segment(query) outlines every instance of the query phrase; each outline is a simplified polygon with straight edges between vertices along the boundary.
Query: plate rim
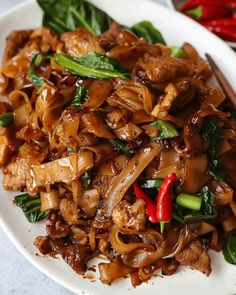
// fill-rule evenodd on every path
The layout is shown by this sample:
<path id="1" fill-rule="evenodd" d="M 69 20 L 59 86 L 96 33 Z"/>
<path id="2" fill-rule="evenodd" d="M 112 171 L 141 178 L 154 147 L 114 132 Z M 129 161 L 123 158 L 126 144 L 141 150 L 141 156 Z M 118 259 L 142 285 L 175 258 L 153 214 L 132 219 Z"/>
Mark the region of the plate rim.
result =
<path id="1" fill-rule="evenodd" d="M 0 213 L 0 226 L 3 231 L 7 236 L 16 248 L 33 266 L 44 274 L 48 277 L 67 289 L 77 294 L 78 294 L 78 288 L 74 287 L 74 286 L 69 284 L 68 280 L 60 280 L 55 273 L 52 273 L 44 267 L 37 263 L 37 260 L 33 259 L 31 254 L 23 245 L 18 239 L 8 224 L 6 218 L 5 220 Z M 15 13 L 20 9 L 25 8 L 29 5 L 36 2 L 36 0 L 27 0 L 10 9 L 4 13 L 0 14 L 0 20 L 11 15 Z M 192 20 L 188 18 L 189 20 L 193 22 L 195 26 L 198 26 L 212 35 L 216 39 L 224 45 L 227 49 L 233 51 L 231 52 L 235 54 L 233 50 L 229 47 L 226 44 L 223 40 L 212 34 L 206 29 Z M 164 10 L 171 10 L 166 7 L 152 0 L 141 0 L 145 3 L 149 2 L 150 4 L 154 5 L 158 8 L 159 7 Z M 91 292 L 82 288 L 80 290 L 82 295 L 89 295 L 94 294 L 99 295 L 103 295 L 103 293 L 96 289 L 95 292 Z M 185 18 L 185 16 L 175 10 L 172 12 L 179 14 Z M 236 56 L 235 59 L 236 62 Z"/>

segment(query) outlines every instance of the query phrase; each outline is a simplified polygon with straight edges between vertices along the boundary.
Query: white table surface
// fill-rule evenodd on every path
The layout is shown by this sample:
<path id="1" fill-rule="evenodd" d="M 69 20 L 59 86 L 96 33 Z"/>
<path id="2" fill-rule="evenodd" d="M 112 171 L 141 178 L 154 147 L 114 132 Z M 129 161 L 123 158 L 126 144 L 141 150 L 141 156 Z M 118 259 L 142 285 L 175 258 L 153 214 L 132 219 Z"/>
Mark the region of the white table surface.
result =
<path id="1" fill-rule="evenodd" d="M 73 295 L 73 293 L 59 285 L 44 275 L 30 264 L 18 251 L 15 247 L 9 240 L 0 228 L 0 266 L 1 270 L 0 279 L 0 295 L 58 295 Z M 16 5 L 25 1 L 26 0 L 0 0 L 0 15 Z M 160 3 L 165 4 L 165 0 L 155 0 Z"/>

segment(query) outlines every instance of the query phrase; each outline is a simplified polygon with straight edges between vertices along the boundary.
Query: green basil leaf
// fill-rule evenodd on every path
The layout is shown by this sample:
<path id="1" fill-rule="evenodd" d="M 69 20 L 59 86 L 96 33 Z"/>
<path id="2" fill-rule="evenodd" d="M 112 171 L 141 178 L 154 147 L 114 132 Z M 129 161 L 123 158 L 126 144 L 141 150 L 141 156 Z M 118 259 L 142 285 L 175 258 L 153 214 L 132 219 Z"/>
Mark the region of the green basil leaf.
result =
<path id="1" fill-rule="evenodd" d="M 38 86 L 40 87 L 44 84 L 45 80 L 44 78 L 40 76 L 32 69 L 30 69 L 28 73 L 29 78 L 30 80 L 34 86 Z"/>
<path id="2" fill-rule="evenodd" d="M 79 109 L 88 99 L 88 95 L 87 97 L 88 89 L 90 89 L 86 86 L 79 86 L 81 87 L 77 88 L 76 93 L 73 100 L 71 104 L 71 108 L 72 107 Z"/>
<path id="3" fill-rule="evenodd" d="M 55 54 L 55 62 L 60 66 L 70 72 L 76 75 L 84 77 L 88 77 L 98 79 L 108 79 L 115 78 L 120 77 L 118 78 L 128 79 L 130 78 L 130 74 L 126 68 L 113 59 L 98 53 L 90 53 L 82 57 L 74 58 L 65 54 Z"/>
<path id="4" fill-rule="evenodd" d="M 83 186 L 84 190 L 88 190 L 91 184 L 92 178 L 92 170 L 88 170 L 90 171 L 86 171 L 85 173 L 82 177 L 83 182 Z"/>
<path id="5" fill-rule="evenodd" d="M 113 145 L 114 149 L 124 154 L 125 155 L 129 156 L 127 157 L 132 157 L 133 155 L 134 154 L 130 151 L 129 150 L 126 144 L 122 141 L 118 139 L 109 139 L 110 143 Z"/>
<path id="6" fill-rule="evenodd" d="M 223 249 L 223 253 L 224 257 L 227 262 L 232 264 L 236 264 L 236 233 L 234 233 L 230 235 L 225 242 Z"/>
<path id="7" fill-rule="evenodd" d="M 227 177 L 228 172 L 226 167 L 218 160 L 209 160 L 208 163 L 208 172 L 214 179 L 219 180 L 225 182 L 225 181 Z"/>
<path id="8" fill-rule="evenodd" d="M 223 134 L 221 129 L 218 125 L 218 121 L 217 117 L 213 116 L 209 116 L 204 118 L 204 124 L 202 130 L 202 136 L 204 140 L 208 143 L 208 153 L 210 158 L 215 158 L 217 154 L 219 144 L 222 140 L 223 138 Z"/>

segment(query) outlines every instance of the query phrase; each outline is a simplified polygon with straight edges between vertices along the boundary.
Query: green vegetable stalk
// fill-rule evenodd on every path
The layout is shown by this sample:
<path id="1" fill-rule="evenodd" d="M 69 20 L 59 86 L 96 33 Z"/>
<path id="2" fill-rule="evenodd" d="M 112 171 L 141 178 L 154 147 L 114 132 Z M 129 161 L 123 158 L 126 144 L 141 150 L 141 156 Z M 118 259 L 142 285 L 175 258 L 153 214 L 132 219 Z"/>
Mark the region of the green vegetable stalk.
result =
<path id="1" fill-rule="evenodd" d="M 40 209 L 41 205 L 41 201 L 39 196 L 34 197 L 30 197 L 27 193 L 25 194 L 19 195 L 15 197 L 15 202 L 17 206 L 21 208 L 25 216 L 29 222 L 34 223 L 45 218 L 49 215 L 50 211 L 48 211 L 42 212 Z"/>
<path id="2" fill-rule="evenodd" d="M 174 58 L 184 58 L 186 55 L 183 49 L 176 46 L 172 46 L 171 49 L 171 54 L 170 56 Z"/>
<path id="3" fill-rule="evenodd" d="M 176 204 L 182 207 L 196 211 L 200 211 L 202 203 L 202 201 L 201 197 L 193 195 L 185 194 L 181 193 L 183 194 L 179 194 L 176 199 Z"/>

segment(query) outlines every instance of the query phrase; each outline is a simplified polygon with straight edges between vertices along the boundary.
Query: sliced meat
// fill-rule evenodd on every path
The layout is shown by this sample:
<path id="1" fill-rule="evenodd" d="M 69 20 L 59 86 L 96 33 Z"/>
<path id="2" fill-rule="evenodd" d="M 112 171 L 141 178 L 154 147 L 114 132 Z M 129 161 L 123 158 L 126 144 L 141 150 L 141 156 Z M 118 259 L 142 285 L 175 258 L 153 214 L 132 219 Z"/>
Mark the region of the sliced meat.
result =
<path id="1" fill-rule="evenodd" d="M 146 217 L 145 212 L 145 204 L 143 200 L 138 200 L 133 204 L 132 205 L 125 200 L 122 200 L 113 210 L 112 215 L 112 219 L 115 224 L 120 228 L 125 227 L 123 228 L 134 229 L 138 231 L 143 231 L 145 228 Z"/>
<path id="2" fill-rule="evenodd" d="M 78 244 L 69 244 L 65 242 L 61 239 L 57 239 L 55 240 L 51 239 L 51 244 L 52 248 L 56 253 L 60 254 L 67 264 L 69 264 L 72 269 L 79 274 L 83 274 L 86 270 L 87 268 L 86 264 L 89 258 L 90 254 L 90 248 L 87 246 L 82 245 Z"/>
<path id="3" fill-rule="evenodd" d="M 182 109 L 186 106 L 193 100 L 196 88 L 195 87 L 191 82 L 186 80 L 183 80 L 175 84 L 173 83 L 168 84 L 168 85 L 165 90 L 165 95 L 161 96 L 157 104 L 154 108 L 151 114 L 152 115 L 156 117 L 165 117 L 169 114 L 172 114 Z"/>
<path id="4" fill-rule="evenodd" d="M 64 222 L 61 215 L 60 215 L 56 212 L 54 213 L 52 213 L 49 218 L 48 218 L 46 227 L 47 233 L 51 239 L 57 239 L 61 238 L 66 237 L 70 234 L 70 226 Z"/>
<path id="5" fill-rule="evenodd" d="M 22 30 L 18 31 L 13 31 L 7 38 L 7 42 L 4 53 L 3 58 L 3 64 L 4 64 L 10 59 L 17 54 L 19 50 L 23 47 L 29 38 L 31 33 L 32 33 L 32 30 Z"/>
<path id="6" fill-rule="evenodd" d="M 202 272 L 208 276 L 210 275 L 212 270 L 211 267 L 211 260 L 208 253 L 204 248 L 202 243 L 199 239 L 190 243 L 187 248 L 178 254 L 175 257 L 178 262 L 182 265 L 191 267 Z"/>
<path id="7" fill-rule="evenodd" d="M 32 164 L 40 164 L 46 158 L 47 154 L 47 148 L 40 148 L 39 146 L 32 144 L 24 144 L 19 148 L 19 152 L 14 161 L 8 164 L 4 170 L 3 181 L 3 185 L 6 190 L 22 190 L 26 188 L 28 192 L 32 193 L 32 180 L 30 168 Z"/>
<path id="8" fill-rule="evenodd" d="M 66 199 L 62 199 L 62 200 L 60 203 L 60 211 L 65 221 L 72 224 L 76 224 L 78 222 L 79 216 L 79 210 L 74 202 L 74 201 Z"/>
<path id="9" fill-rule="evenodd" d="M 72 244 L 74 245 L 70 245 L 60 248 L 59 252 L 62 256 L 66 263 L 69 264 L 72 269 L 79 274 L 83 274 L 86 270 L 87 268 L 86 264 L 89 258 L 90 252 L 90 250 L 88 246 L 84 246 L 79 244 Z"/>
<path id="10" fill-rule="evenodd" d="M 125 30 L 121 26 L 114 22 L 113 22 L 108 30 L 102 34 L 99 38 L 101 47 L 105 49 L 107 51 L 118 45 L 125 45 L 133 43 L 137 41 L 138 39 L 138 37 L 134 34 Z"/>
<path id="11" fill-rule="evenodd" d="M 51 29 L 47 28 L 40 28 L 36 30 L 31 34 L 30 39 L 36 40 L 40 47 L 40 50 L 44 52 L 52 51 L 56 51 L 57 46 L 59 43 L 58 37 L 57 36 Z"/>
<path id="12" fill-rule="evenodd" d="M 92 52 L 104 53 L 104 51 L 101 47 L 99 43 L 99 39 L 88 31 L 87 29 L 83 28 L 79 28 L 72 32 L 68 32 L 64 33 L 61 37 L 61 41 L 64 43 L 66 52 L 70 55 L 74 57 L 82 56 Z"/>
<path id="13" fill-rule="evenodd" d="M 147 53 L 141 58 L 140 58 L 133 71 L 134 76 L 139 79 L 143 81 L 148 81 L 155 84 L 167 83 L 174 80 L 174 79 L 186 76 L 192 76 L 194 73 L 194 65 L 188 60 L 181 59 L 155 55 Z"/>
<path id="14" fill-rule="evenodd" d="M 13 127 L 6 127 L 4 128 L 0 128 L 0 167 L 4 166 L 5 165 L 10 161 L 12 156 L 17 152 L 17 149 L 18 145 L 15 136 L 15 131 Z"/>

